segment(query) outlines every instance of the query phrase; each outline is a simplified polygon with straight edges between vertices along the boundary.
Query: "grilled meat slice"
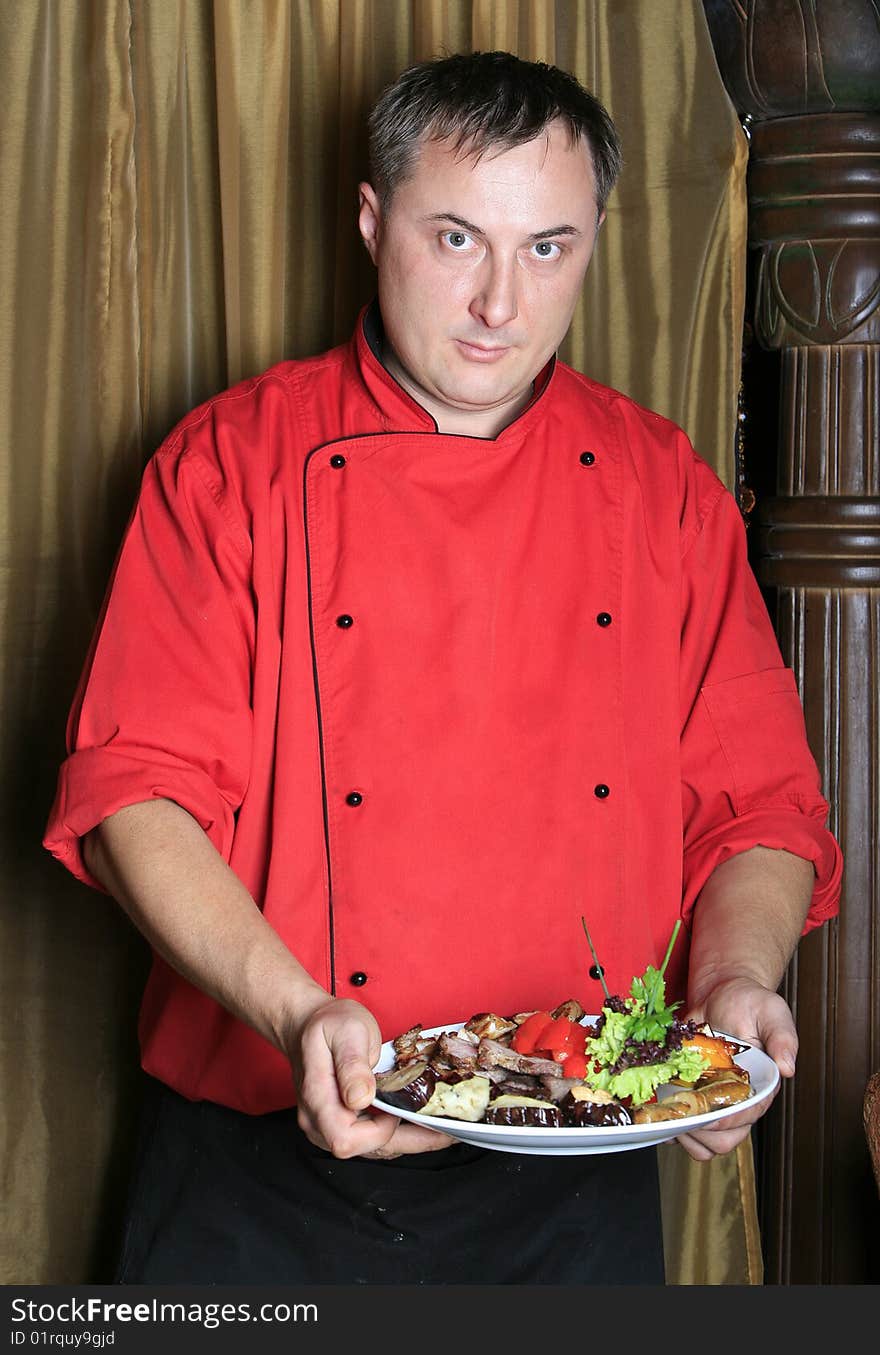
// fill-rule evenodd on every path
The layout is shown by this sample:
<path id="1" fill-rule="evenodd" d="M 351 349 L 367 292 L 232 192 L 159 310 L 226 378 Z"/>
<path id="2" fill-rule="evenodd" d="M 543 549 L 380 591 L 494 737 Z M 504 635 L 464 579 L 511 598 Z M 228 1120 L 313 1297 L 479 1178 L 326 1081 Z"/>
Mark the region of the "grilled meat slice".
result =
<path id="1" fill-rule="evenodd" d="M 533 1076 L 513 1073 L 503 1070 L 503 1077 L 493 1085 L 492 1097 L 493 1101 L 500 1096 L 525 1096 L 544 1100 L 551 1099 L 545 1096 L 541 1080 Z"/>
<path id="2" fill-rule="evenodd" d="M 476 1037 L 466 1038 L 452 1032 L 445 1032 L 440 1035 L 430 1056 L 431 1062 L 435 1067 L 442 1063 L 454 1069 L 472 1071 L 476 1068 L 478 1041 Z"/>
<path id="3" fill-rule="evenodd" d="M 392 1041 L 396 1063 L 401 1065 L 419 1060 L 423 1058 L 429 1058 L 436 1044 L 436 1036 L 422 1036 L 422 1025 L 416 1025 Z"/>
<path id="4" fill-rule="evenodd" d="M 477 1059 L 478 1068 L 501 1067 L 517 1073 L 525 1073 L 537 1076 L 558 1074 L 559 1064 L 550 1060 L 518 1054 L 515 1050 L 495 1040 L 484 1038 L 480 1041 Z"/>
<path id="5" fill-rule="evenodd" d="M 476 1035 L 478 1039 L 491 1039 L 498 1040 L 511 1035 L 516 1029 L 516 1024 L 514 1020 L 501 1017 L 494 1013 L 479 1013 L 472 1016 L 462 1029 L 462 1034 L 469 1032 Z"/>
<path id="6" fill-rule="evenodd" d="M 548 1100 L 558 1103 L 574 1088 L 584 1084 L 581 1079 L 568 1078 L 558 1075 L 543 1075 L 539 1080 L 540 1090 L 537 1094 Z"/>

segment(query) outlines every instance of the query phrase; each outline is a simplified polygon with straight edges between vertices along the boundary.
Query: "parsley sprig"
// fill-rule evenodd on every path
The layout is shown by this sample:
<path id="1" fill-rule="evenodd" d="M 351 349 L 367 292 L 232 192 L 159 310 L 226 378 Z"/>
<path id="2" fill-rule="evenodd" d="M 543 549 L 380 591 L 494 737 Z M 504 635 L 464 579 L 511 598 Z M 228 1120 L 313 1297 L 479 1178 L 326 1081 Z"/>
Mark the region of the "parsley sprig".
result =
<path id="1" fill-rule="evenodd" d="M 663 961 L 659 970 L 649 965 L 641 978 L 634 978 L 631 990 L 632 997 L 631 1024 L 628 1037 L 631 1041 L 639 1043 L 649 1041 L 664 1042 L 667 1031 L 674 1018 L 674 1012 L 682 1003 L 678 1002 L 667 1005 L 665 1001 L 665 982 L 664 975 L 682 922 L 677 918 Z"/>

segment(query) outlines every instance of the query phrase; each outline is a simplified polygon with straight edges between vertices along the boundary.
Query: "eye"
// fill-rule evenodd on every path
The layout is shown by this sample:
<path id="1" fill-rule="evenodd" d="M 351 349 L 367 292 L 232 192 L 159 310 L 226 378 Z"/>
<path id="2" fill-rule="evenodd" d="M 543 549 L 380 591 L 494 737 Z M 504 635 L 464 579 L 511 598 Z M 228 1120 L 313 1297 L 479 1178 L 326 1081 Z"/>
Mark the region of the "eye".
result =
<path id="1" fill-rule="evenodd" d="M 444 232 L 441 238 L 450 248 L 456 251 L 461 251 L 473 243 L 470 236 L 465 232 L 459 229 L 453 229 Z"/>
<path id="2" fill-rule="evenodd" d="M 559 245 L 552 241 L 547 239 L 536 241 L 532 248 L 534 255 L 541 260 L 553 260 L 559 257 L 561 250 Z"/>

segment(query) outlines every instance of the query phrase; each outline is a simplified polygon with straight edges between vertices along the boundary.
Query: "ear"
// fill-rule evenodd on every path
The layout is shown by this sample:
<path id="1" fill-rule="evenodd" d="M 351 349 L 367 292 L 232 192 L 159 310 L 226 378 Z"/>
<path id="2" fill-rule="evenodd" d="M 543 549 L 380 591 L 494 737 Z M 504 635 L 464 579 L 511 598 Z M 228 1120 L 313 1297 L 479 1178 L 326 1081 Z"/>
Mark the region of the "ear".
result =
<path id="1" fill-rule="evenodd" d="M 599 230 L 604 222 L 606 218 L 606 213 L 604 209 L 598 216 L 596 227 L 597 235 Z"/>
<path id="2" fill-rule="evenodd" d="M 358 224 L 361 236 L 374 264 L 376 263 L 382 228 L 382 211 L 378 196 L 372 186 L 366 182 L 359 184 L 359 205 Z"/>

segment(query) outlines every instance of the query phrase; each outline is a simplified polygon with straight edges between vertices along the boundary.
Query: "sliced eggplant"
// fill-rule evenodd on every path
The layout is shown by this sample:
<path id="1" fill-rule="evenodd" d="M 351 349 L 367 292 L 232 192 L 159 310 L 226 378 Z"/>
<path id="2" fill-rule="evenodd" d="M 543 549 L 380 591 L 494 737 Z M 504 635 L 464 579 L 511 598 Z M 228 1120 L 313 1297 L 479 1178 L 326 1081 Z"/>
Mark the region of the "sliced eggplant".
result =
<path id="1" fill-rule="evenodd" d="M 564 1126 L 582 1128 L 595 1127 L 626 1126 L 633 1123 L 632 1115 L 628 1108 L 616 1101 L 606 1093 L 594 1092 L 589 1096 L 578 1095 L 580 1088 L 573 1088 L 560 1103 L 559 1108 Z"/>
<path id="2" fill-rule="evenodd" d="M 435 1072 L 425 1058 L 376 1075 L 376 1093 L 379 1099 L 394 1107 L 416 1112 L 422 1109 L 434 1094 L 437 1078 Z"/>
<path id="3" fill-rule="evenodd" d="M 554 1019 L 565 1018 L 575 1022 L 580 1022 L 586 1013 L 583 1007 L 577 1000 L 572 998 L 567 1000 L 558 1006 L 551 1014 Z"/>
<path id="4" fill-rule="evenodd" d="M 485 1123 L 495 1126 L 557 1128 L 561 1127 L 562 1122 L 559 1110 L 554 1103 L 526 1096 L 510 1095 L 505 1094 L 498 1097 L 488 1105 L 485 1115 Z"/>
<path id="5" fill-rule="evenodd" d="M 444 1081 L 438 1079 L 429 1100 L 419 1108 L 417 1113 L 472 1122 L 481 1121 L 488 1106 L 492 1084 L 487 1077 L 479 1075 L 459 1078 L 453 1081 L 455 1074 L 444 1076 Z"/>

